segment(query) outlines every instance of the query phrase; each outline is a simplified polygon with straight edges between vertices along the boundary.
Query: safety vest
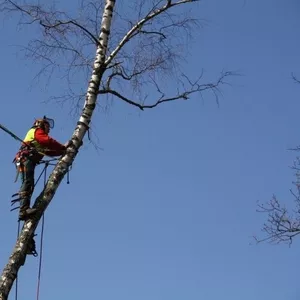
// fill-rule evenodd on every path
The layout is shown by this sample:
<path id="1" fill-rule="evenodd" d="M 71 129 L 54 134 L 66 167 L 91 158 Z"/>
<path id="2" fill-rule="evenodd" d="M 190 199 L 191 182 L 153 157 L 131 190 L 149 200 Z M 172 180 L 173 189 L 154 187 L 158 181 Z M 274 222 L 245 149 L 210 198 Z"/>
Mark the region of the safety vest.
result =
<path id="1" fill-rule="evenodd" d="M 35 139 L 35 132 L 37 129 L 36 127 L 32 127 L 27 133 L 23 141 L 25 144 L 35 148 L 36 151 L 39 152 L 43 153 L 45 150 L 45 148 L 38 143 Z"/>

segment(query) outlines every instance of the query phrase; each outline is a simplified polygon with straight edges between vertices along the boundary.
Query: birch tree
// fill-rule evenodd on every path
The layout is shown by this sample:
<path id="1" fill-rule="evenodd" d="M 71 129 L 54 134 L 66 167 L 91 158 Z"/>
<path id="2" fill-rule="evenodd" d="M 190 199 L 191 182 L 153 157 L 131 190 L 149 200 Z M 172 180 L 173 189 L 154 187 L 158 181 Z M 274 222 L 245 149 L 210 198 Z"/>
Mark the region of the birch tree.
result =
<path id="1" fill-rule="evenodd" d="M 198 78 L 191 79 L 178 65 L 179 59 L 183 57 L 185 53 L 183 49 L 198 21 L 190 17 L 189 11 L 184 8 L 195 7 L 197 0 L 160 0 L 120 1 L 112 0 L 89 2 L 83 2 L 80 8 L 80 13 L 77 18 L 55 9 L 54 5 L 28 4 L 24 2 L 6 0 L 1 2 L 1 10 L 3 14 L 16 13 L 20 15 L 20 25 L 37 26 L 40 30 L 40 35 L 35 39 L 30 41 L 26 49 L 28 55 L 42 63 L 42 70 L 50 75 L 57 66 L 65 70 L 70 88 L 70 95 L 83 101 L 77 124 L 72 134 L 66 154 L 58 161 L 49 177 L 43 190 L 35 200 L 33 207 L 39 209 L 35 216 L 24 223 L 14 248 L 2 273 L 0 280 L 0 300 L 6 300 L 9 294 L 20 268 L 25 262 L 27 249 L 43 214 L 52 200 L 69 167 L 75 159 L 83 140 L 89 129 L 95 107 L 108 99 L 124 102 L 141 111 L 157 107 L 175 101 L 186 101 L 193 95 L 202 96 L 205 91 L 210 92 L 218 99 L 219 87 L 226 83 L 226 78 L 234 74 L 230 72 L 222 72 L 215 82 L 203 83 L 203 73 L 199 70 Z M 82 82 L 81 91 L 74 90 L 70 79 L 74 70 L 79 70 L 88 76 L 87 90 L 83 92 L 86 82 Z M 137 14 L 130 19 L 122 14 L 122 10 L 130 6 Z M 176 91 L 168 87 L 166 78 L 173 81 L 177 87 Z"/>

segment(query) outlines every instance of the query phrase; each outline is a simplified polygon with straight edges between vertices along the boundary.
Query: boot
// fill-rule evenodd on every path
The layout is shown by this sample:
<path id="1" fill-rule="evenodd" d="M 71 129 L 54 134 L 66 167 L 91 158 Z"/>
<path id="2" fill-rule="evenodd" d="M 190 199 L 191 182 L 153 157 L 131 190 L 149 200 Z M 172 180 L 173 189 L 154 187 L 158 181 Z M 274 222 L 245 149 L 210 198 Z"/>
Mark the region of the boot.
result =
<path id="1" fill-rule="evenodd" d="M 35 208 L 28 208 L 28 209 L 20 211 L 19 214 L 19 220 L 21 221 L 25 221 L 37 212 L 37 209 Z"/>
<path id="2" fill-rule="evenodd" d="M 31 216 L 36 213 L 37 209 L 29 207 L 30 201 L 30 199 L 28 198 L 22 198 L 20 202 L 19 219 L 19 220 L 24 221 L 26 220 Z"/>
<path id="3" fill-rule="evenodd" d="M 34 239 L 33 236 L 30 242 L 29 242 L 26 254 L 29 255 L 38 256 L 38 254 L 36 250 L 36 244 Z"/>

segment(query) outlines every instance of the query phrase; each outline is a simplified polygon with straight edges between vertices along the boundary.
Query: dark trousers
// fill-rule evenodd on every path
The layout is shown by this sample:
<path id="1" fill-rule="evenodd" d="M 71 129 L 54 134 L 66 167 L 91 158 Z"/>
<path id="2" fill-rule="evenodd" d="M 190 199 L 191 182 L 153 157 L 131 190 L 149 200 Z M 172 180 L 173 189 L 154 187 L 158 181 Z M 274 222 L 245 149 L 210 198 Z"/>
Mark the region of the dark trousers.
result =
<path id="1" fill-rule="evenodd" d="M 20 206 L 20 210 L 29 208 L 30 204 L 30 199 L 32 195 L 34 188 L 34 173 L 36 165 L 36 163 L 30 159 L 26 158 L 19 167 L 19 169 L 21 180 L 22 183 L 20 188 L 19 193 L 21 200 Z"/>

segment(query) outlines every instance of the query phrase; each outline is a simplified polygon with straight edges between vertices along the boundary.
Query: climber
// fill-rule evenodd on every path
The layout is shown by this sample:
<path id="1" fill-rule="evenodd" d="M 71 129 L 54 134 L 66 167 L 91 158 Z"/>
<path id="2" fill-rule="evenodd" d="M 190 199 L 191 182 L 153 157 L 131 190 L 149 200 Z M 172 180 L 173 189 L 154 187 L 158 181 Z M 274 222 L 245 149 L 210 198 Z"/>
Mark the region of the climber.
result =
<path id="1" fill-rule="evenodd" d="M 44 118 L 35 120 L 34 124 L 27 133 L 23 142 L 13 161 L 15 164 L 18 172 L 20 172 L 22 184 L 18 193 L 20 198 L 19 220 L 25 221 L 38 210 L 34 208 L 30 208 L 30 201 L 34 188 L 34 173 L 36 165 L 41 161 L 44 156 L 60 156 L 64 154 L 66 150 L 67 143 L 64 145 L 58 142 L 49 136 L 50 128 L 54 128 L 54 120 L 47 118 L 44 115 Z"/>

